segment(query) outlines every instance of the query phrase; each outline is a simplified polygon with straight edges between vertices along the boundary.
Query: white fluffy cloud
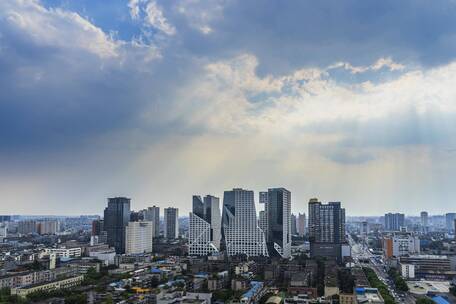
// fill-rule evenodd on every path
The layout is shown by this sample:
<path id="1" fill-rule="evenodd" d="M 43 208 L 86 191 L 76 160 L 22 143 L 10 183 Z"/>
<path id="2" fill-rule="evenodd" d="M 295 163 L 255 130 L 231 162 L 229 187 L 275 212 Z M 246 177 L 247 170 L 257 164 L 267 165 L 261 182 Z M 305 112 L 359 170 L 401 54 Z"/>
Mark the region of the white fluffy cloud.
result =
<path id="1" fill-rule="evenodd" d="M 128 5 L 130 12 L 131 17 L 135 20 L 141 20 L 146 27 L 151 27 L 167 35 L 173 36 L 172 35 L 176 34 L 176 30 L 174 26 L 170 24 L 164 15 L 162 8 L 159 6 L 155 0 L 130 0 Z"/>
<path id="2" fill-rule="evenodd" d="M 36 0 L 28 1 L 2 1 L 0 4 L 0 16 L 3 20 L 4 25 L 8 26 L 11 30 L 16 31 L 27 39 L 31 40 L 39 46 L 64 48 L 70 51 L 75 48 L 84 50 L 102 57 L 116 57 L 119 44 L 100 29 L 76 13 L 67 11 L 60 9 L 46 9 Z"/>

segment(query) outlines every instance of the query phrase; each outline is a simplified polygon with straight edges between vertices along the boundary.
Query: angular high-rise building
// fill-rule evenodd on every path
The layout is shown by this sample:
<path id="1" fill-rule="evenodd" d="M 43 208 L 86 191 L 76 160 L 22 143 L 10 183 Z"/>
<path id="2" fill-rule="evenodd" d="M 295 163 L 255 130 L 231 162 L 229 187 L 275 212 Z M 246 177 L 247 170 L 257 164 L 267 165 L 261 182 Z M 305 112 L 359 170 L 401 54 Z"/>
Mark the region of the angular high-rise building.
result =
<path id="1" fill-rule="evenodd" d="M 309 202 L 309 221 L 308 223 L 309 237 L 311 241 L 321 243 L 341 243 L 345 242 L 345 209 L 341 207 L 341 202 L 330 202 L 327 204 L 323 204 L 316 199 L 311 199 Z"/>
<path id="2" fill-rule="evenodd" d="M 207 194 L 202 200 L 200 196 L 193 196 L 193 204 L 189 219 L 189 255 L 207 255 L 220 251 L 221 233 L 221 219 L 219 203 L 219 198 Z"/>
<path id="3" fill-rule="evenodd" d="M 121 254 L 125 252 L 125 235 L 126 227 L 130 219 L 130 199 L 123 197 L 117 197 L 113 198 L 108 198 L 108 205 L 104 211 L 104 228 L 107 234 L 107 241 L 108 245 L 114 247 L 117 253 Z"/>
<path id="4" fill-rule="evenodd" d="M 285 258 L 289 258 L 291 255 L 291 243 L 292 225 L 291 202 L 291 192 L 283 188 L 273 188 L 268 190 L 268 200 L 265 207 L 267 222 L 267 236 L 266 240 L 269 256 L 273 256 Z"/>
<path id="5" fill-rule="evenodd" d="M 134 222 L 129 222 L 126 228 L 126 236 L 125 234 L 126 242 L 126 254 L 135 254 L 150 253 L 152 252 L 153 238 L 153 223 L 149 221 L 136 221 Z"/>
<path id="6" fill-rule="evenodd" d="M 178 214 L 178 210 L 179 209 L 170 207 L 164 209 L 164 237 L 168 239 L 177 239 L 179 235 Z"/>
<path id="7" fill-rule="evenodd" d="M 299 236 L 302 237 L 306 234 L 306 215 L 304 212 L 303 214 L 299 213 L 298 215 L 297 222 L 297 231 Z"/>
<path id="8" fill-rule="evenodd" d="M 255 208 L 254 197 L 254 192 L 249 190 L 245 190 L 238 188 L 224 192 L 222 219 L 222 235 L 226 251 L 229 256 L 244 254 L 248 256 L 268 256 L 264 232 L 258 225 L 257 217 Z"/>
<path id="9" fill-rule="evenodd" d="M 148 207 L 144 212 L 144 220 L 153 222 L 154 228 L 154 237 L 156 237 L 156 238 L 160 236 L 160 208 L 154 205 L 153 207 Z"/>
<path id="10" fill-rule="evenodd" d="M 385 220 L 385 230 L 388 231 L 401 231 L 401 227 L 405 227 L 405 215 L 401 213 L 387 213 L 384 218 Z"/>

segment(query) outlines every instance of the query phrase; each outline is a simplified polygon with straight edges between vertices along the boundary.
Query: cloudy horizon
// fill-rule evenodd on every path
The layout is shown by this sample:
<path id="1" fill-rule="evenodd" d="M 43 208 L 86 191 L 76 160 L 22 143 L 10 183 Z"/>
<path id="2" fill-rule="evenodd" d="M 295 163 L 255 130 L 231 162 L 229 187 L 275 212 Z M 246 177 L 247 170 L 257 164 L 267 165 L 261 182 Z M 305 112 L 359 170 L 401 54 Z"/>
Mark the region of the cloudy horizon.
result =
<path id="1" fill-rule="evenodd" d="M 190 212 L 192 195 L 211 194 L 222 198 L 224 190 L 240 187 L 258 192 L 273 187 L 284 187 L 292 192 L 292 213 L 306 212 L 308 199 L 316 196 L 322 201 L 341 201 L 348 215 L 380 215 L 386 212 L 401 212 L 414 216 L 424 209 L 433 215 L 456 211 L 453 201 L 456 194 L 456 47 L 456 1 L 394 1 L 320 1 L 316 2 L 201 0 L 116 0 L 107 5 L 101 0 L 9 0 L 0 2 L 0 190 L 2 197 L 0 214 L 102 214 L 107 197 L 126 196 L 132 198 L 132 208 L 137 210 L 154 205 L 179 207 L 181 216 Z"/>

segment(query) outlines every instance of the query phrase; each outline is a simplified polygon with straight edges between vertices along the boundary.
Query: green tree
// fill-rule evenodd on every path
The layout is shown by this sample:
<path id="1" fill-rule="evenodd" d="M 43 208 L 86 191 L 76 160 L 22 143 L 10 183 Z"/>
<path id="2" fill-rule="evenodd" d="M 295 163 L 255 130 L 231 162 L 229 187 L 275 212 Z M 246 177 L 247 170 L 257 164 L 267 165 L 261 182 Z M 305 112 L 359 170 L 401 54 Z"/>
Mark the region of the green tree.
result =
<path id="1" fill-rule="evenodd" d="M 418 304 L 435 304 L 434 301 L 428 298 L 420 298 L 418 299 L 417 299 L 415 303 Z"/>
<path id="2" fill-rule="evenodd" d="M 65 304 L 83 304 L 87 303 L 87 298 L 86 294 L 82 293 L 72 293 L 64 298 L 65 300 Z"/>

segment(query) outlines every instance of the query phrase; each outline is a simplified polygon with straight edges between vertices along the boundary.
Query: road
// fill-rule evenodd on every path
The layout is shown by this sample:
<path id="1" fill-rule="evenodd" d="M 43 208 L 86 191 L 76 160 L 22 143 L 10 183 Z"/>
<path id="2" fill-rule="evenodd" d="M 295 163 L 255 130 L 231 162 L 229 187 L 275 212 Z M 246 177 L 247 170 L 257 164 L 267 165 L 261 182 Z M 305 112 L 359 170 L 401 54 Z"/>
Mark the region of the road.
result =
<path id="1" fill-rule="evenodd" d="M 359 266 L 365 266 L 369 267 L 374 270 L 377 275 L 382 282 L 388 287 L 390 293 L 395 299 L 397 303 L 411 304 L 415 304 L 416 301 L 414 297 L 407 292 L 401 297 L 400 295 L 401 293 L 395 289 L 394 283 L 390 280 L 388 275 L 384 268 L 383 258 L 375 255 L 370 252 L 365 244 L 356 242 L 349 235 L 349 242 L 351 246 L 352 250 L 352 256 L 355 262 Z M 363 263 L 362 261 L 367 261 L 367 263 Z"/>

